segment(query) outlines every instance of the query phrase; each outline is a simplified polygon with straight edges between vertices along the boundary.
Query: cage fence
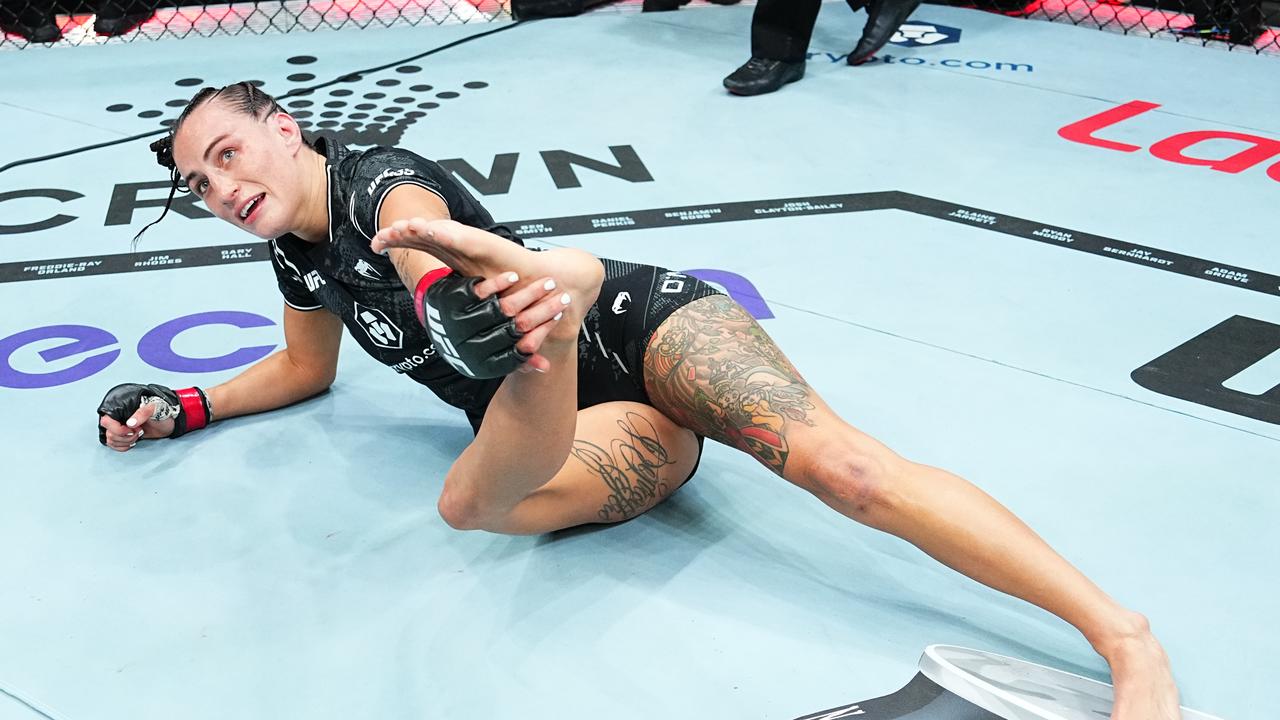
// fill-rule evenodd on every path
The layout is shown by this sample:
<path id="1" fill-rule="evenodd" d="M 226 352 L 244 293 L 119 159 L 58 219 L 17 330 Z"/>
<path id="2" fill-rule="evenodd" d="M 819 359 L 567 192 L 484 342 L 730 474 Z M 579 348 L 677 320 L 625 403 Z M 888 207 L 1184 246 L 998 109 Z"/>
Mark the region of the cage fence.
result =
<path id="1" fill-rule="evenodd" d="M 314 30 L 493 22 L 510 19 L 521 16 L 521 0 L 257 0 L 252 2 L 212 3 L 183 0 L 0 0 L 0 51 L 52 45 L 91 45 L 201 36 L 283 33 Z M 970 7 L 1011 16 L 1088 26 L 1119 33 L 1193 43 L 1235 51 L 1280 55 L 1280 3 L 1276 0 L 930 0 L 941 4 Z M 632 12 L 668 4 L 669 0 L 550 0 L 561 7 L 601 5 Z M 705 4 L 707 0 L 693 0 L 693 4 Z M 534 6 L 538 0 L 522 0 Z"/>

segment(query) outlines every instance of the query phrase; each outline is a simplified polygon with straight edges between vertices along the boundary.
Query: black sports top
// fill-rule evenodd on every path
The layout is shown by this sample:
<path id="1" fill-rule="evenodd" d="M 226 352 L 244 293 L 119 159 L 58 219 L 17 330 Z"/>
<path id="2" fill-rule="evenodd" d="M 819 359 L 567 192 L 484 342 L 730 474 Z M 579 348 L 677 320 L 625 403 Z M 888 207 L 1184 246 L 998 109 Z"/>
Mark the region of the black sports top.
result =
<path id="1" fill-rule="evenodd" d="M 485 208 L 442 167 L 408 150 L 380 147 L 354 152 L 322 136 L 313 147 L 327 158 L 329 242 L 315 245 L 289 233 L 270 241 L 279 289 L 288 305 L 303 312 L 325 308 L 340 317 L 351 335 L 370 356 L 424 385 L 450 405 L 466 410 L 474 425 L 495 392 L 501 380 L 476 380 L 460 375 L 437 354 L 428 335 L 416 318 L 411 293 L 406 290 L 389 259 L 371 250 L 370 242 L 377 229 L 379 210 L 390 189 L 410 183 L 432 191 L 444 201 L 452 219 L 520 242 L 505 226 L 496 226 Z"/>
<path id="2" fill-rule="evenodd" d="M 474 430 L 479 428 L 485 410 L 503 379 L 477 380 L 462 376 L 437 354 L 428 334 L 417 320 L 411 293 L 404 287 L 389 259 L 370 250 L 381 203 L 392 188 L 409 182 L 440 195 L 454 220 L 498 234 L 523 245 L 505 226 L 495 225 L 489 213 L 444 168 L 407 150 L 377 147 L 359 153 L 320 138 L 314 147 L 327 158 L 329 209 L 329 242 L 315 245 L 290 234 L 271 240 L 277 283 L 288 305 L 303 312 L 324 308 L 339 316 L 352 336 L 370 356 L 431 389 L 447 404 L 465 410 Z M 651 337 L 668 316 L 685 305 L 720 291 L 694 277 L 662 268 L 601 258 L 605 274 L 598 300 L 585 314 L 579 336 L 578 408 L 619 400 L 651 404 L 643 379 L 643 359 Z"/>

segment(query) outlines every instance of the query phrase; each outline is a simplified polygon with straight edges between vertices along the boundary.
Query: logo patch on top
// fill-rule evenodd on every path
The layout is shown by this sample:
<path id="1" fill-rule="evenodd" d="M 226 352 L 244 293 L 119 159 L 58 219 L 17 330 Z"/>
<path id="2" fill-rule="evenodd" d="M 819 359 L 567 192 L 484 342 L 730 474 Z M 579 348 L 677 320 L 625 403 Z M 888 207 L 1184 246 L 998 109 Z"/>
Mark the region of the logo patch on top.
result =
<path id="1" fill-rule="evenodd" d="M 901 25 L 888 42 L 901 47 L 913 47 L 930 46 L 953 43 L 959 43 L 961 29 L 942 25 L 927 23 L 914 22 Z"/>
<path id="2" fill-rule="evenodd" d="M 368 185 L 367 194 L 372 196 L 378 186 L 385 180 L 389 178 L 398 177 L 415 176 L 414 170 L 407 168 L 394 170 L 389 168 L 384 170 Z"/>
<path id="3" fill-rule="evenodd" d="M 379 271 L 369 263 L 363 259 L 358 259 L 354 267 L 354 271 L 365 278 L 376 280 L 383 279 Z"/>
<path id="4" fill-rule="evenodd" d="M 354 306 L 355 315 L 371 341 L 375 346 L 386 349 L 402 349 L 403 341 L 402 331 L 380 310 L 376 308 L 370 308 L 356 302 Z"/>

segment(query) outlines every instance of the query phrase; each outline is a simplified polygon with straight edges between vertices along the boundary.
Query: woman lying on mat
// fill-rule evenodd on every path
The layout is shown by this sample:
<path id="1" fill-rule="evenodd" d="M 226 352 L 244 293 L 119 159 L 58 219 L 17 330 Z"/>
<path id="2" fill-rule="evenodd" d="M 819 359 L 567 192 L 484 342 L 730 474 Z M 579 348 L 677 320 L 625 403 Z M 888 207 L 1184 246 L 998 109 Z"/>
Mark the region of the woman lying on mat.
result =
<path id="1" fill-rule="evenodd" d="M 995 500 L 952 473 L 909 461 L 844 421 L 820 398 L 750 315 L 728 297 L 693 277 L 655 267 L 597 258 L 575 249 L 528 250 L 441 167 L 406 150 L 381 148 L 356 153 L 324 139 L 310 144 L 274 99 L 245 82 L 196 94 L 167 138 L 152 145 L 176 184 L 195 192 L 216 216 L 270 242 L 284 309 L 285 348 L 222 385 L 174 391 L 159 385 L 122 385 L 110 390 L 99 409 L 101 441 L 124 452 L 141 440 L 178 436 L 222 419 L 279 408 L 320 393 L 334 381 L 343 326 L 368 354 L 427 387 L 468 416 L 476 436 L 447 472 L 437 508 L 453 528 L 529 534 L 633 518 L 670 496 L 696 470 L 704 436 L 740 450 L 849 518 L 901 537 L 966 576 L 1047 609 L 1079 629 L 1111 667 L 1117 698 L 1113 717 L 1122 720 L 1172 720 L 1180 714 L 1169 662 L 1143 616 L 1120 606 Z"/>

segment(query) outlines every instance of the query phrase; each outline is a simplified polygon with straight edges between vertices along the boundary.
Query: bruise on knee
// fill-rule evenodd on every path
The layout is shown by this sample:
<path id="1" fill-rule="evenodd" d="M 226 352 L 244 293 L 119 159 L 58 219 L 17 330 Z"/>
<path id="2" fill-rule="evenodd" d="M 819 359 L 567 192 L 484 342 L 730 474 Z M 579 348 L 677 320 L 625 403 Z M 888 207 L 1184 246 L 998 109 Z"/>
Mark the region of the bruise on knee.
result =
<path id="1" fill-rule="evenodd" d="M 818 458 L 806 459 L 806 465 L 796 482 L 826 503 L 859 520 L 898 506 L 896 478 L 901 477 L 906 461 L 887 451 L 870 451 L 859 449 L 843 449 Z"/>

